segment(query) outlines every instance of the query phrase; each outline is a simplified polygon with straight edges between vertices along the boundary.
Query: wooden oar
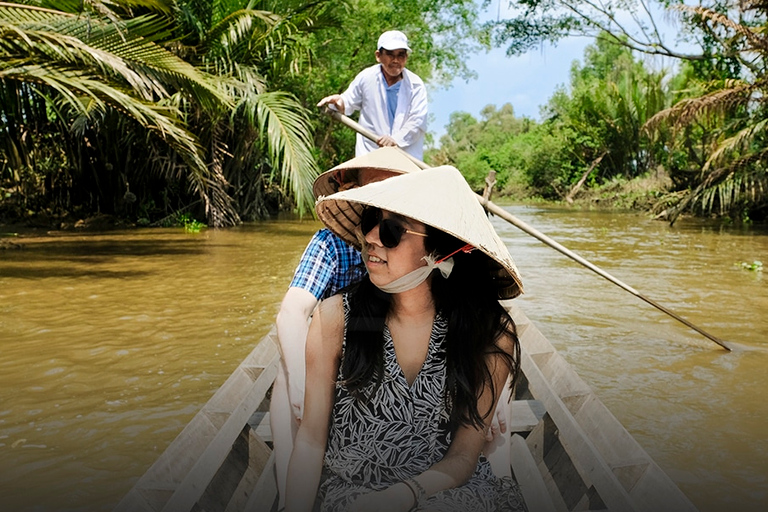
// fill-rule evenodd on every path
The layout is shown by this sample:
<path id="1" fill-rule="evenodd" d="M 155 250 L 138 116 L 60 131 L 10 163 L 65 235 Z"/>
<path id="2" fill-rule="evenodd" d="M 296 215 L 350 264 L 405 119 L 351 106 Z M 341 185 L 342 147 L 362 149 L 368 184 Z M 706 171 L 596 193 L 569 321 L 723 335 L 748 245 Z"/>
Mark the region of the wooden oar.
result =
<path id="1" fill-rule="evenodd" d="M 477 199 L 488 211 L 505 220 L 516 227 L 577 262 L 609 281 L 675 319 L 714 342 L 727 351 L 733 351 L 731 344 L 709 333 L 637 291 L 633 288 L 552 239 L 488 200 L 478 194 Z M 375 143 L 380 138 L 350 118 L 337 111 L 326 107 L 325 112 L 338 121 L 354 130 Z M 429 167 L 425 162 L 405 153 L 418 166 L 423 169 Z"/>

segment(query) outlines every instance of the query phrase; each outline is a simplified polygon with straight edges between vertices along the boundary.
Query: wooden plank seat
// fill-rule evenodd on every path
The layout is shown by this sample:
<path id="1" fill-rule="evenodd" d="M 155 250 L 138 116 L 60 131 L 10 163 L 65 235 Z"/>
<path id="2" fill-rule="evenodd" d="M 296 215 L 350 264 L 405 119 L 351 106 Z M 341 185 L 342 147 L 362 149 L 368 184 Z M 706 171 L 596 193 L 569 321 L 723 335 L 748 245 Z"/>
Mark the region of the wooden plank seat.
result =
<path id="1" fill-rule="evenodd" d="M 548 489 L 537 464 L 524 439 L 518 434 L 513 434 L 510 440 L 510 459 L 514 478 L 518 482 L 529 512 L 557 512 L 550 496 Z"/>
<path id="2" fill-rule="evenodd" d="M 272 437 L 270 419 L 270 413 L 267 411 L 257 411 L 250 419 L 248 423 L 260 438 L 267 443 L 272 443 Z"/>
<path id="3" fill-rule="evenodd" d="M 546 408 L 542 402 L 538 400 L 530 400 L 518 399 L 510 402 L 508 428 L 511 433 L 524 433 L 529 432 L 536 427 L 546 412 Z"/>

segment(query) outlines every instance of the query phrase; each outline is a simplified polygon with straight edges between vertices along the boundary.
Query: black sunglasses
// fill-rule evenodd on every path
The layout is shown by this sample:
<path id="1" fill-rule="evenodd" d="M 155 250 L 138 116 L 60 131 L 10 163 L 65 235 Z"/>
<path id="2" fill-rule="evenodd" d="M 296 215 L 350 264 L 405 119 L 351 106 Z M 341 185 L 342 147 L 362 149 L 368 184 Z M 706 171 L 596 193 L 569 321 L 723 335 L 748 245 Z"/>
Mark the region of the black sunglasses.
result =
<path id="1" fill-rule="evenodd" d="M 382 212 L 379 208 L 368 207 L 363 210 L 361 218 L 361 227 L 363 235 L 367 235 L 374 227 L 379 226 L 379 239 L 384 247 L 389 248 L 395 248 L 400 242 L 403 234 L 407 233 L 425 237 L 429 236 L 425 233 L 421 233 L 410 230 L 404 227 L 401 223 L 394 219 L 383 219 Z"/>

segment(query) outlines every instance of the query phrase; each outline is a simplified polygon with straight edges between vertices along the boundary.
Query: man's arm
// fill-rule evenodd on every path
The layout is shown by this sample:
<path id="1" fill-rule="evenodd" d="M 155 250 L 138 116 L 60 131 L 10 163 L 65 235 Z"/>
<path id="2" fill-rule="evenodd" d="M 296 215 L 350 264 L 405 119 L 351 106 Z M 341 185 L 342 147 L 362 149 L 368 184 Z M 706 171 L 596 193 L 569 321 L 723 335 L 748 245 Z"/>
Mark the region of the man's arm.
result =
<path id="1" fill-rule="evenodd" d="M 321 476 L 324 455 L 329 432 L 329 426 L 335 395 L 335 385 L 338 372 L 343 340 L 344 317 L 342 299 L 339 294 L 323 301 L 312 320 L 307 341 L 307 379 L 306 392 L 307 400 L 306 415 L 299 428 L 289 466 L 286 510 L 293 512 L 308 512 L 312 510 Z"/>
<path id="2" fill-rule="evenodd" d="M 305 370 L 305 349 L 308 330 L 308 323 L 310 316 L 318 303 L 318 299 L 308 291 L 302 288 L 290 287 L 284 297 L 276 321 L 277 332 L 284 366 L 288 380 L 288 386 L 289 398 L 294 416 L 298 419 L 302 418 L 303 409 Z"/>
<path id="3" fill-rule="evenodd" d="M 342 94 L 335 94 L 324 97 L 317 105 L 319 107 L 329 104 L 344 115 L 350 115 L 362 107 L 363 98 L 362 83 L 364 72 L 360 72 L 353 80 L 347 88 Z"/>

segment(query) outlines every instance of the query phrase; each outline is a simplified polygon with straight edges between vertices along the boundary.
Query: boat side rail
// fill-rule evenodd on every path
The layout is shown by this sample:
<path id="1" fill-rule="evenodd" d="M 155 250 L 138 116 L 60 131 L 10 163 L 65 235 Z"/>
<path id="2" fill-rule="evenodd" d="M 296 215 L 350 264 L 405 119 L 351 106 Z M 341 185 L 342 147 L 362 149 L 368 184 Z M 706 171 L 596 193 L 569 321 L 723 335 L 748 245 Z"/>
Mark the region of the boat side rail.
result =
<path id="1" fill-rule="evenodd" d="M 191 511 L 214 481 L 239 439 L 246 444 L 243 450 L 247 461 L 245 470 L 251 467 L 254 457 L 260 460 L 261 468 L 255 468 L 256 473 L 261 474 L 264 466 L 269 466 L 268 458 L 271 451 L 249 427 L 248 421 L 262 403 L 276 376 L 279 360 L 274 326 L 239 366 L 118 504 L 114 512 L 163 511 Z"/>
<path id="2" fill-rule="evenodd" d="M 547 413 L 526 438 L 526 443 L 537 462 L 552 495 L 557 497 L 559 508 L 569 510 L 593 502 L 602 503 L 610 510 L 655 512 L 660 511 L 682 511 L 693 512 L 697 509 L 597 397 L 588 386 L 516 305 L 507 304 L 508 308 L 516 324 L 521 344 L 521 365 L 527 392 L 545 405 Z M 572 489 L 570 498 L 564 484 L 556 479 L 567 480 L 562 474 L 554 475 L 546 465 L 560 456 L 555 449 L 548 457 L 546 451 L 555 443 L 560 445 L 570 459 L 570 463 L 581 478 L 583 495 L 574 497 Z"/>

